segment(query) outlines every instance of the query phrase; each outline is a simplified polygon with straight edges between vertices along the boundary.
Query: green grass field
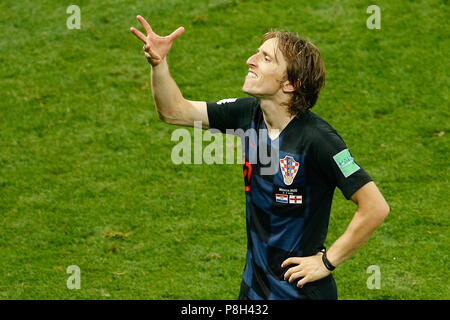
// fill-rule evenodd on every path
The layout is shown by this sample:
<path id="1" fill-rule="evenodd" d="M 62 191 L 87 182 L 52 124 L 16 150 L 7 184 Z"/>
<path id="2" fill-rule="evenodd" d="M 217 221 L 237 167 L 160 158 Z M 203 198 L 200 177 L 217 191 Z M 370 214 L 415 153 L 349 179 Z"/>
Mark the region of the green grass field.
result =
<path id="1" fill-rule="evenodd" d="M 177 127 L 162 123 L 155 112 L 150 90 L 149 67 L 142 53 L 142 45 L 129 31 L 130 26 L 141 27 L 135 18 L 137 14 L 147 17 L 156 33 L 168 34 L 181 25 L 187 30 L 175 43 L 168 57 L 172 75 L 187 99 L 214 101 L 224 98 L 244 96 L 241 90 L 247 68 L 245 61 L 258 48 L 261 35 L 273 28 L 294 31 L 312 40 L 320 50 L 326 65 L 326 84 L 314 111 L 336 128 L 358 161 L 370 174 L 390 204 L 391 214 L 360 251 L 334 271 L 340 299 L 449 299 L 449 116 L 449 5 L 447 0 L 397 1 L 259 1 L 255 0 L 165 1 L 23 1 L 1 0 L 0 5 L 0 231 L 0 299 L 234 299 L 238 296 L 246 249 L 244 188 L 241 165 L 176 165 L 171 162 L 171 134 Z M 357 207 L 336 189 L 326 246 L 331 245 L 344 231 Z M 381 9 L 381 30 L 368 30 L 366 7 L 376 3 Z M 73 3 L 81 8 L 81 30 L 68 30 L 66 8 Z M 81 268 L 81 290 L 69 290 L 66 285 L 70 264 Z M 380 266 L 381 289 L 369 290 L 366 285 L 369 265 Z"/>

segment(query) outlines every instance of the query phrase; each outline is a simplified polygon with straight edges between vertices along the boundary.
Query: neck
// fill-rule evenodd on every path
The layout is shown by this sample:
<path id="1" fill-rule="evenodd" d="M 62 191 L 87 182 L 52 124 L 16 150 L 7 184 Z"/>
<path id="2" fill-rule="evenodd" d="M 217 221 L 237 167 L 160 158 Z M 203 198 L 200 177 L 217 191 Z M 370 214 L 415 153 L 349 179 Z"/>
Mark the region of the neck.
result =
<path id="1" fill-rule="evenodd" d="M 284 129 L 294 117 L 288 113 L 288 107 L 285 105 L 283 105 L 279 102 L 275 102 L 271 100 L 265 100 L 261 99 L 259 102 L 262 110 L 265 123 L 267 127 L 269 137 L 272 139 L 276 139 L 278 136 Z"/>

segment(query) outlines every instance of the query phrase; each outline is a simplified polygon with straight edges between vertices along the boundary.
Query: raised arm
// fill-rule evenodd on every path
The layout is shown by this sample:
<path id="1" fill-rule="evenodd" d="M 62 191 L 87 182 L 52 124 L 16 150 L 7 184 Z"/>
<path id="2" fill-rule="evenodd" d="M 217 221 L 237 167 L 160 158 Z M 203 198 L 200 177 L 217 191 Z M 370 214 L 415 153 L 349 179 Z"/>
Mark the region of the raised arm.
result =
<path id="1" fill-rule="evenodd" d="M 167 54 L 170 50 L 174 40 L 178 38 L 184 31 L 183 27 L 178 28 L 168 36 L 162 37 L 154 33 L 148 22 L 143 17 L 139 16 L 137 18 L 145 30 L 147 35 L 132 27 L 130 31 L 145 44 L 143 47 L 147 60 L 151 66 L 151 81 L 152 93 L 156 108 L 160 119 L 167 123 L 171 124 L 187 126 L 194 126 L 194 121 L 202 121 L 202 128 L 209 128 L 209 123 L 207 113 L 206 102 L 202 101 L 191 101 L 184 98 L 179 88 L 171 76 L 166 58 Z"/>

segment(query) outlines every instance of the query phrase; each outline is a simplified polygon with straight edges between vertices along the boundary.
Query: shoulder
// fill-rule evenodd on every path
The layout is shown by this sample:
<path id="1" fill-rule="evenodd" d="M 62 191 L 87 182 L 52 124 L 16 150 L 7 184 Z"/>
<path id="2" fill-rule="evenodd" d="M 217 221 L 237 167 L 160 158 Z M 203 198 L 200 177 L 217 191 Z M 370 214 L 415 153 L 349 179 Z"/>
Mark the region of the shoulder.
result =
<path id="1" fill-rule="evenodd" d="M 305 129 L 307 135 L 313 140 L 321 140 L 326 139 L 332 136 L 339 136 L 335 128 L 331 125 L 328 122 L 318 115 L 310 111 L 309 112 L 304 122 Z"/>
<path id="2" fill-rule="evenodd" d="M 228 98 L 222 99 L 216 102 L 216 104 L 221 105 L 231 105 L 229 104 L 236 105 L 247 105 L 256 106 L 259 104 L 257 99 L 253 97 L 241 97 L 237 98 Z"/>
<path id="3" fill-rule="evenodd" d="M 338 152 L 347 148 L 346 144 L 342 138 L 338 133 L 335 128 L 320 116 L 310 111 L 308 118 L 304 125 L 304 138 L 307 142 L 305 143 L 309 146 L 309 150 L 313 156 L 320 158 L 326 155 L 334 154 Z"/>
<path id="4" fill-rule="evenodd" d="M 207 102 L 207 110 L 210 126 L 211 128 L 215 128 L 224 133 L 226 129 L 242 129 L 246 130 L 250 125 L 252 120 L 259 105 L 258 99 L 251 97 L 242 97 L 240 98 L 230 98 L 222 99 L 216 102 Z"/>

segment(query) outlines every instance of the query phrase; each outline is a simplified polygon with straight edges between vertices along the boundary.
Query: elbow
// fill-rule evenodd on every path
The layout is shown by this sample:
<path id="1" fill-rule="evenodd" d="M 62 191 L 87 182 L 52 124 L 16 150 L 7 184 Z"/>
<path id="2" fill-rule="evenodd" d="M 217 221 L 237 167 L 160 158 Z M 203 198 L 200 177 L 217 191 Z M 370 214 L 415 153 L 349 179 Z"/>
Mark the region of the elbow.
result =
<path id="1" fill-rule="evenodd" d="M 180 103 L 176 104 L 172 104 L 171 106 L 167 106 L 163 108 L 159 108 L 157 104 L 156 109 L 159 119 L 162 121 L 167 124 L 175 125 L 180 124 L 180 120 L 181 120 L 185 117 L 185 113 L 184 110 L 188 110 L 190 106 L 185 107 L 181 104 Z"/>
<path id="2" fill-rule="evenodd" d="M 162 111 L 157 110 L 157 113 L 160 120 L 167 124 L 173 124 L 172 117 L 171 118 L 170 114 L 161 112 Z"/>
<path id="3" fill-rule="evenodd" d="M 384 221 L 389 214 L 390 210 L 389 205 L 384 201 L 379 201 L 375 202 L 372 202 L 369 206 L 359 207 L 358 211 L 362 214 L 366 222 L 374 228 L 378 228 Z"/>
<path id="4" fill-rule="evenodd" d="M 390 212 L 390 208 L 388 204 L 386 203 L 385 213 L 385 217 L 387 217 L 388 216 Z"/>
<path id="5" fill-rule="evenodd" d="M 377 219 L 379 222 L 379 224 L 380 226 L 389 214 L 390 212 L 390 208 L 386 201 L 381 202 L 383 203 L 378 204 L 375 211 L 376 213 Z"/>
<path id="6" fill-rule="evenodd" d="M 386 200 L 383 199 L 383 202 L 380 209 L 385 218 L 389 215 L 390 211 L 390 207 L 386 201 Z"/>
<path id="7" fill-rule="evenodd" d="M 389 205 L 386 204 L 385 209 L 384 207 L 381 213 L 382 217 L 383 217 L 382 222 L 386 219 L 390 212 L 390 208 Z"/>
<path id="8" fill-rule="evenodd" d="M 157 113 L 160 120 L 164 122 L 165 123 L 169 123 L 169 118 L 167 117 L 162 113 L 158 111 Z"/>

